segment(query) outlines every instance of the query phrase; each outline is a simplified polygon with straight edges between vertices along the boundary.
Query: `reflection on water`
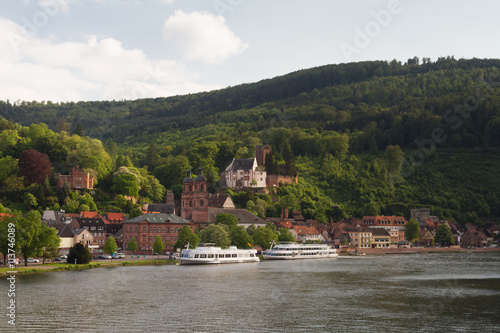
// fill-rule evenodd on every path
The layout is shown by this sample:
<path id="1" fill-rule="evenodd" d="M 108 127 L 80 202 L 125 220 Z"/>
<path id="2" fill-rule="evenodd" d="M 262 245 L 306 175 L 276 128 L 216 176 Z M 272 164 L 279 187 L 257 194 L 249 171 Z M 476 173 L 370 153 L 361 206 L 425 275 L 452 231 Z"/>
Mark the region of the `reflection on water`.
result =
<path id="1" fill-rule="evenodd" d="M 16 294 L 18 331 L 55 332 L 75 331 L 82 332 L 228 332 L 323 332 L 327 331 L 364 332 L 436 331 L 495 332 L 500 330 L 500 254 L 423 254 L 355 257 L 341 257 L 337 259 L 289 261 L 265 261 L 260 263 L 210 266 L 161 266 L 106 268 L 75 272 L 60 272 L 18 277 Z M 0 332 L 9 330 L 5 320 L 0 325 Z M 7 290 L 7 282 L 1 280 L 0 290 Z"/>

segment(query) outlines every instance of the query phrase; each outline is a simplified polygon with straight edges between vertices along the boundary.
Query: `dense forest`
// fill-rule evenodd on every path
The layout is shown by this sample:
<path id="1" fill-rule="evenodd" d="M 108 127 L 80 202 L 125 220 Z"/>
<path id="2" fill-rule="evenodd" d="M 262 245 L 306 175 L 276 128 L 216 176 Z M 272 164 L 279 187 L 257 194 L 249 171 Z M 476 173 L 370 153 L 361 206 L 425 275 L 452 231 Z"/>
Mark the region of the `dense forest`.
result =
<path id="1" fill-rule="evenodd" d="M 178 196 L 185 169 L 203 167 L 212 191 L 218 190 L 219 175 L 232 159 L 254 157 L 256 144 L 272 145 L 271 163 L 266 163 L 267 172 L 299 174 L 300 184 L 287 186 L 270 195 L 255 195 L 251 192 L 231 193 L 236 203 L 263 217 L 276 215 L 283 206 L 302 210 L 304 216 L 325 222 L 329 219 L 378 214 L 402 214 L 408 217 L 410 208 L 430 206 L 433 213 L 442 218 L 452 218 L 461 223 L 481 223 L 487 220 L 499 221 L 500 210 L 500 60 L 462 59 L 447 57 L 436 60 L 412 58 L 405 63 L 377 61 L 324 66 L 295 72 L 284 76 L 210 92 L 164 98 L 118 101 L 54 103 L 47 101 L 20 102 L 0 101 L 0 188 L 3 204 L 26 208 L 25 193 L 41 193 L 37 185 L 29 181 L 18 165 L 23 151 L 32 150 L 48 155 L 53 171 L 45 187 L 54 192 L 54 173 L 67 173 L 76 163 L 93 172 L 98 177 L 97 192 L 92 198 L 99 209 L 132 210 L 136 207 L 122 198 L 127 195 L 139 197 L 140 201 L 161 201 L 165 189 L 171 189 Z M 50 204 L 73 210 L 93 204 L 68 193 L 58 196 L 53 193 Z M 119 205 L 113 198 L 115 194 L 121 194 Z"/>

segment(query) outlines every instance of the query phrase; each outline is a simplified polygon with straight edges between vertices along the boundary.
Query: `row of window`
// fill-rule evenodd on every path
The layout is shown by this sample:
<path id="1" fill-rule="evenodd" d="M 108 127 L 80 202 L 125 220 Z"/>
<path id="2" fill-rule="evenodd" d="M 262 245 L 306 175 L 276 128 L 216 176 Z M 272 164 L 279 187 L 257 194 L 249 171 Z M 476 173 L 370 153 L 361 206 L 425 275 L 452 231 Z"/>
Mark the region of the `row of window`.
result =
<path id="1" fill-rule="evenodd" d="M 178 232 L 180 228 L 178 227 L 170 227 L 172 228 L 166 227 L 149 227 L 149 232 L 161 232 L 165 233 L 165 232 L 169 233 L 173 233 L 173 232 L 177 233 Z M 128 230 L 128 232 L 138 232 L 138 227 L 129 227 Z M 146 232 L 146 226 L 143 226 L 143 232 Z"/>
<path id="2" fill-rule="evenodd" d="M 96 227 L 94 226 L 84 226 L 83 229 L 90 230 L 96 230 Z M 103 226 L 99 226 L 98 228 L 97 226 L 97 230 L 104 230 L 104 227 Z"/>
<path id="3" fill-rule="evenodd" d="M 170 236 L 170 241 L 173 242 L 178 240 L 178 236 Z M 162 240 L 164 243 L 167 239 L 168 241 L 168 236 L 162 236 Z M 149 241 L 152 242 L 154 240 L 153 237 L 154 236 L 149 236 Z M 146 237 L 144 234 L 142 237 L 142 241 L 144 242 L 146 241 Z M 130 241 L 133 237 L 134 236 L 129 236 L 128 240 Z M 155 239 L 156 237 L 156 236 L 154 237 Z"/>

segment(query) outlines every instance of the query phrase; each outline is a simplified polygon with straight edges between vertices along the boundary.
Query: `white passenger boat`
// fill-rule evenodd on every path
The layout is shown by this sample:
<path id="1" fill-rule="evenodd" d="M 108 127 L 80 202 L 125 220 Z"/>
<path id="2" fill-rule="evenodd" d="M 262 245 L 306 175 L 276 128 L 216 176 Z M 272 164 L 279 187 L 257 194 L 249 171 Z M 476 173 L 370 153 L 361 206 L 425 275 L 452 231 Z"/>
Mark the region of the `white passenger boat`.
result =
<path id="1" fill-rule="evenodd" d="M 257 251 L 253 249 L 238 249 L 234 246 L 230 246 L 227 250 L 210 243 L 206 243 L 204 244 L 199 244 L 199 246 L 193 249 L 188 248 L 182 251 L 180 257 L 177 259 L 180 265 L 193 264 L 214 264 L 258 262 L 261 261 L 257 255 Z"/>
<path id="2" fill-rule="evenodd" d="M 279 243 L 273 246 L 271 244 L 271 249 L 267 250 L 263 253 L 263 259 L 283 260 L 294 259 L 312 259 L 333 258 L 337 258 L 338 256 L 336 249 L 332 248 L 326 244 L 300 244 L 289 242 L 285 242 L 283 243 Z"/>

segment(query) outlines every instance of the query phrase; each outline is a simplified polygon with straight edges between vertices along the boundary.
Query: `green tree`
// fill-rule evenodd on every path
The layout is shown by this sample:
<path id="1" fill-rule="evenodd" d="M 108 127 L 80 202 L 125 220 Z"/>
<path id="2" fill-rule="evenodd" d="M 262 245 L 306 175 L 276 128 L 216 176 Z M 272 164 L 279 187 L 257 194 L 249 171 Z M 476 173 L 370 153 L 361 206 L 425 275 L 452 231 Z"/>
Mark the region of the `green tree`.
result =
<path id="1" fill-rule="evenodd" d="M 230 231 L 237 226 L 238 222 L 238 220 L 236 216 L 232 214 L 226 213 L 221 213 L 217 215 L 214 223 L 216 224 L 220 224 L 227 225 Z"/>
<path id="2" fill-rule="evenodd" d="M 257 229 L 257 228 L 254 224 L 250 224 L 252 225 L 248 226 L 246 230 L 249 235 L 252 236 L 254 235 Z"/>
<path id="3" fill-rule="evenodd" d="M 231 229 L 230 234 L 231 245 L 238 247 L 236 248 L 241 248 L 245 249 L 247 248 L 251 248 L 253 242 L 252 238 L 248 233 L 243 226 L 236 226 Z"/>
<path id="4" fill-rule="evenodd" d="M 405 226 L 405 239 L 409 241 L 410 243 L 414 241 L 414 240 L 418 238 L 419 228 L 419 223 L 416 221 L 412 219 L 411 218 Z"/>
<path id="5" fill-rule="evenodd" d="M 43 257 L 43 263 L 45 263 L 45 260 L 48 259 L 52 259 L 59 255 L 58 254 L 59 250 L 58 247 L 45 247 L 43 250 L 42 259 Z"/>
<path id="6" fill-rule="evenodd" d="M 164 246 L 162 240 L 160 236 L 156 236 L 155 240 L 153 244 L 153 249 L 154 253 L 157 253 L 159 260 L 159 255 L 163 252 L 164 248 Z"/>
<path id="7" fill-rule="evenodd" d="M 399 145 L 394 146 L 390 145 L 386 147 L 385 154 L 385 161 L 387 173 L 387 179 L 392 186 L 393 179 L 399 177 L 399 176 L 404 158 L 404 154 Z"/>
<path id="8" fill-rule="evenodd" d="M 83 244 L 79 243 L 76 244 L 70 248 L 69 253 L 67 259 L 67 263 L 76 264 L 87 264 L 92 260 L 92 256 L 89 251 L 85 248 Z"/>
<path id="9" fill-rule="evenodd" d="M 201 242 L 206 243 L 215 243 L 215 245 L 223 248 L 227 248 L 231 243 L 230 237 L 227 229 L 220 225 L 213 224 L 203 229 L 200 233 Z"/>
<path id="10" fill-rule="evenodd" d="M 264 249 L 268 249 L 273 241 L 276 242 L 278 239 L 278 233 L 270 228 L 266 227 L 260 227 L 258 228 L 253 236 L 254 244 L 259 246 L 263 248 Z"/>
<path id="11" fill-rule="evenodd" d="M 179 231 L 178 235 L 178 239 L 174 245 L 174 251 L 177 249 L 182 249 L 189 243 L 190 246 L 194 248 L 197 246 L 200 240 L 199 236 L 195 234 L 189 226 L 183 226 L 183 228 Z"/>
<path id="12" fill-rule="evenodd" d="M 132 238 L 129 242 L 127 248 L 129 251 L 134 252 L 137 250 L 138 246 L 138 245 L 134 238 L 132 236 Z"/>
<path id="13" fill-rule="evenodd" d="M 442 246 L 447 245 L 451 245 L 453 242 L 453 236 L 449 227 L 445 224 L 442 224 L 436 228 L 435 233 L 434 239 L 435 243 L 439 243 Z"/>
<path id="14" fill-rule="evenodd" d="M 130 174 L 118 174 L 113 179 L 113 184 L 111 190 L 116 193 L 137 198 L 139 195 L 139 185 L 138 180 L 136 175 Z"/>
<path id="15" fill-rule="evenodd" d="M 280 228 L 278 231 L 278 241 L 281 242 L 291 242 L 295 241 L 295 239 L 293 235 L 290 231 L 289 229 L 284 228 Z"/>
<path id="16" fill-rule="evenodd" d="M 28 212 L 25 217 L 20 219 L 17 231 L 19 234 L 20 251 L 25 260 L 26 258 L 38 255 L 42 255 L 43 248 L 47 246 L 59 246 L 60 240 L 55 229 L 49 227 L 41 221 L 41 214 L 37 211 Z M 27 265 L 26 259 L 25 261 L 25 265 Z"/>
<path id="17" fill-rule="evenodd" d="M 7 254 L 9 253 L 9 249 L 13 250 L 16 254 L 19 250 L 19 234 L 17 231 L 19 223 L 20 218 L 20 214 L 10 215 L 12 216 L 7 215 L 0 218 L 0 251 L 3 255 L 3 261 L 6 266 L 7 264 Z"/>
<path id="18" fill-rule="evenodd" d="M 129 217 L 131 219 L 135 217 L 139 216 L 143 214 L 142 210 L 139 208 L 133 208 L 135 209 L 130 210 Z"/>
<path id="19" fill-rule="evenodd" d="M 114 254 L 117 250 L 117 248 L 118 248 L 115 240 L 113 236 L 110 236 L 107 240 L 103 248 L 103 252 L 108 254 L 110 255 Z"/>

